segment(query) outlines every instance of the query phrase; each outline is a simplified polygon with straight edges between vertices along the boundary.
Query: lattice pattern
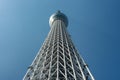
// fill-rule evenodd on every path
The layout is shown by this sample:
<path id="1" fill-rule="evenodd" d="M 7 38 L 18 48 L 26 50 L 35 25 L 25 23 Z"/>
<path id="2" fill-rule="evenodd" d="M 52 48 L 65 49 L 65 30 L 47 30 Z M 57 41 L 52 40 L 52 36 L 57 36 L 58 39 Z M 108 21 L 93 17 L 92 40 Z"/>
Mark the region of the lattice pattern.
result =
<path id="1" fill-rule="evenodd" d="M 94 79 L 89 70 L 88 67 L 78 53 L 73 44 L 69 34 L 67 32 L 66 27 L 63 21 L 58 19 L 59 20 L 56 20 L 52 26 L 50 31 L 48 35 L 48 36 L 43 44 L 43 45 L 38 53 L 30 67 L 29 67 L 27 72 L 23 80 L 94 80 Z"/>

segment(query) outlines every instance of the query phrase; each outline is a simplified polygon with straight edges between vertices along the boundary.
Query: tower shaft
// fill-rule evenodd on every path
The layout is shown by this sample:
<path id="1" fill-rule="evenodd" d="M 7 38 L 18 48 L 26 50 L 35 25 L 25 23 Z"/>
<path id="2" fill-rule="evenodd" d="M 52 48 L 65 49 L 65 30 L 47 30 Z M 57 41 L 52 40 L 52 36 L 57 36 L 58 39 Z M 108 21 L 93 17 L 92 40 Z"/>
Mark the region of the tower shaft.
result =
<path id="1" fill-rule="evenodd" d="M 67 30 L 67 26 L 63 20 L 64 19 L 58 18 L 56 20 L 52 20 L 55 22 L 52 22 L 51 27 L 51 29 L 47 37 L 38 53 L 31 65 L 31 67 L 30 65 L 26 74 L 23 79 L 24 80 L 94 80 L 94 79 L 88 68 L 87 64 L 85 63 L 83 59 L 79 54 L 74 46 L 69 34 L 68 34 Z"/>

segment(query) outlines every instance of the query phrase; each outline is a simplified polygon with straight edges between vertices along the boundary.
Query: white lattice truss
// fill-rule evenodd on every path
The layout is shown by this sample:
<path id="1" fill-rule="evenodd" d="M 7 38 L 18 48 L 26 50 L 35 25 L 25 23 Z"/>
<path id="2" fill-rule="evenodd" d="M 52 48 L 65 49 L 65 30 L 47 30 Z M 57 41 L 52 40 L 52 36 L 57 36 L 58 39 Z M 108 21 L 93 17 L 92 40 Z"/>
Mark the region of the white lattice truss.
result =
<path id="1" fill-rule="evenodd" d="M 64 23 L 62 20 L 55 20 L 47 37 L 38 53 L 31 65 L 30 65 L 26 74 L 23 79 L 24 80 L 94 80 L 94 79 L 88 68 L 87 64 L 85 63 L 83 59 L 79 54 L 73 44 L 69 34 L 68 34 L 66 25 Z"/>

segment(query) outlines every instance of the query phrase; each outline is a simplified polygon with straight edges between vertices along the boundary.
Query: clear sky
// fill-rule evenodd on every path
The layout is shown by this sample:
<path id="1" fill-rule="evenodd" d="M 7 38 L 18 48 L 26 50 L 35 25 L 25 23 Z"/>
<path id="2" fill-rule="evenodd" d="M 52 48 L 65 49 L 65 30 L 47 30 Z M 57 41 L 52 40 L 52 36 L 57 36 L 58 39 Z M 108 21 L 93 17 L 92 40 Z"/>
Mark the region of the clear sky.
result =
<path id="1" fill-rule="evenodd" d="M 52 14 L 58 10 L 61 10 L 61 12 L 65 13 L 69 20 L 69 23 L 68 30 L 72 37 L 72 39 L 76 47 L 79 51 L 82 56 L 89 66 L 90 69 L 92 73 L 96 80 L 119 80 L 120 74 L 120 0 L 0 0 L 0 80 L 22 80 L 22 79 L 25 74 L 27 70 L 27 68 L 32 62 L 38 51 L 45 39 L 50 29 L 49 24 L 49 18 Z"/>

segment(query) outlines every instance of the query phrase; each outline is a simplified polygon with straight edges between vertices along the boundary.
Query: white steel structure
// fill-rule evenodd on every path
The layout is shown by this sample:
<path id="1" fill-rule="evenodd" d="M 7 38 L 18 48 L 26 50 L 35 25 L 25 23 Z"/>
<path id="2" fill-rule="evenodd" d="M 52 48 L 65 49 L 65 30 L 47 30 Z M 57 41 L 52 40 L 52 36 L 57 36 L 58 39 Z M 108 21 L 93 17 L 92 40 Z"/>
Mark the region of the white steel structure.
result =
<path id="1" fill-rule="evenodd" d="M 57 13 L 53 14 L 50 18 L 49 22 L 51 29 L 46 39 L 37 55 L 32 63 L 29 67 L 27 72 L 23 79 L 24 80 L 95 80 L 89 70 L 87 65 L 77 51 L 70 37 L 70 36 L 67 31 L 68 21 L 67 17 L 62 13 L 59 10 Z"/>

